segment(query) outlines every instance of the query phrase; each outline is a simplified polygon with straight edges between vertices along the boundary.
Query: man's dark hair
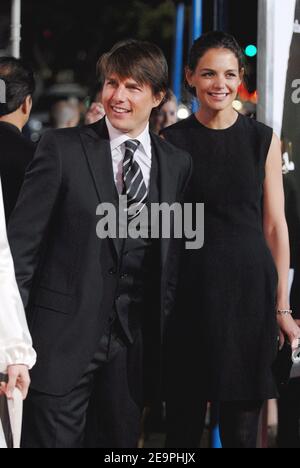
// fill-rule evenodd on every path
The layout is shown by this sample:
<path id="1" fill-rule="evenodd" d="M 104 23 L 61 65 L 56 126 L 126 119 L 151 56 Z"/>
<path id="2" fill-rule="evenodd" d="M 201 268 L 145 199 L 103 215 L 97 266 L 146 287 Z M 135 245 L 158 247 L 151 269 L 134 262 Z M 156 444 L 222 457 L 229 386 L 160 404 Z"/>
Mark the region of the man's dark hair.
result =
<path id="1" fill-rule="evenodd" d="M 22 60 L 11 57 L 0 57 L 0 78 L 5 86 L 5 103 L 0 103 L 0 116 L 7 115 L 17 110 L 24 102 L 27 96 L 32 96 L 35 89 L 35 81 L 33 72 Z"/>
<path id="2" fill-rule="evenodd" d="M 133 40 L 128 40 L 117 43 L 108 53 L 103 54 L 100 58 L 97 64 L 97 74 L 99 82 L 104 83 L 105 79 L 111 74 L 115 74 L 121 78 L 132 78 L 138 83 L 142 85 L 149 85 L 152 89 L 153 94 L 156 95 L 161 92 L 165 93 L 168 87 L 168 65 L 163 53 L 159 47 L 154 44 L 148 42 Z"/>

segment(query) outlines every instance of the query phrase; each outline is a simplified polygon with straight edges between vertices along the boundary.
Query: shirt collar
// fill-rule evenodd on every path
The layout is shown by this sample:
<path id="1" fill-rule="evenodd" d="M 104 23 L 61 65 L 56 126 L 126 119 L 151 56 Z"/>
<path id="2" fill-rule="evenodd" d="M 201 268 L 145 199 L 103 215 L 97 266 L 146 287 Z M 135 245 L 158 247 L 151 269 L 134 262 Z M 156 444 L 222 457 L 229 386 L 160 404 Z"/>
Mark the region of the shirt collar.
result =
<path id="1" fill-rule="evenodd" d="M 128 140 L 133 139 L 127 134 L 125 134 L 113 127 L 106 115 L 105 118 L 110 140 L 111 150 L 112 151 L 118 148 Z M 149 130 L 149 122 L 143 131 L 143 132 L 134 139 L 139 141 L 140 143 L 139 149 L 143 148 L 143 151 L 148 158 L 151 159 L 151 140 Z"/>

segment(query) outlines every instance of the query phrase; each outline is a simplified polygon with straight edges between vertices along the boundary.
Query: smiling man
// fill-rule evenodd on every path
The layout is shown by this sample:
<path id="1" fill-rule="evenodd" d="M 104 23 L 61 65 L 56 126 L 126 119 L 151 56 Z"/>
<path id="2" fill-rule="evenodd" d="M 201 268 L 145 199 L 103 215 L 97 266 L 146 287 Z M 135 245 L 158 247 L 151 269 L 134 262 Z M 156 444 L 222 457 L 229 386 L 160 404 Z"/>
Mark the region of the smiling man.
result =
<path id="1" fill-rule="evenodd" d="M 129 40 L 118 44 L 98 61 L 98 72 L 104 83 L 102 100 L 107 117 L 87 127 L 51 131 L 42 138 L 33 162 L 27 173 L 18 204 L 10 222 L 9 233 L 19 287 L 27 312 L 38 360 L 32 375 L 32 386 L 24 410 L 23 447 L 52 448 L 56 447 L 71 448 L 87 446 L 91 447 L 126 448 L 136 447 L 139 435 L 141 414 L 145 399 L 156 398 L 156 385 L 160 380 L 163 319 L 172 306 L 174 282 L 168 272 L 176 273 L 173 233 L 169 239 L 97 238 L 97 205 L 107 203 L 117 206 L 125 193 L 128 198 L 128 210 L 134 208 L 139 212 L 152 203 L 180 203 L 191 173 L 191 157 L 149 132 L 148 123 L 152 109 L 161 103 L 167 87 L 167 64 L 161 51 L 153 44 Z"/>

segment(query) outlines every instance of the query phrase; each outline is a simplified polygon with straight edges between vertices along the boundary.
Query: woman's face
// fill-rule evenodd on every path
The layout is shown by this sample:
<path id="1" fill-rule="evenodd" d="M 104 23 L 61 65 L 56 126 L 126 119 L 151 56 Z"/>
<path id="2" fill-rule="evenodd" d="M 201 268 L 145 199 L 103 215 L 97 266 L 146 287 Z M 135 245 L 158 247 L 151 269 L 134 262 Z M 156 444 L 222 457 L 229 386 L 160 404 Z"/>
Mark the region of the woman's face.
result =
<path id="1" fill-rule="evenodd" d="M 176 123 L 177 121 L 177 104 L 175 100 L 171 99 L 164 104 L 158 112 L 157 123 L 157 124 L 159 131 L 163 129 Z"/>
<path id="2" fill-rule="evenodd" d="M 239 65 L 238 60 L 232 51 L 228 49 L 210 49 L 205 54 L 198 62 L 197 66 L 194 72 L 187 70 L 186 77 L 190 86 L 195 88 L 197 96 L 202 106 L 211 110 L 220 111 L 232 106 L 232 102 L 236 99 L 239 87 L 242 81 L 243 74 L 243 70 L 239 71 Z"/>

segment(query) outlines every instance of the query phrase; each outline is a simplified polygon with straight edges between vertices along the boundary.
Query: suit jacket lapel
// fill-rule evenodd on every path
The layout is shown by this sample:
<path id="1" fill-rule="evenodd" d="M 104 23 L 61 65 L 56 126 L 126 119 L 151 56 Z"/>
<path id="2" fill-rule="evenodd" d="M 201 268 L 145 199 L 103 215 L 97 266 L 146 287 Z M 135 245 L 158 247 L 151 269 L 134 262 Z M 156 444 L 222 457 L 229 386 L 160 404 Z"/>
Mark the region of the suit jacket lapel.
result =
<path id="1" fill-rule="evenodd" d="M 113 203 L 116 209 L 118 209 L 119 196 L 114 182 L 114 178 L 112 161 L 109 137 L 105 119 L 102 119 L 95 124 L 81 128 L 80 134 L 84 150 L 98 196 L 100 203 Z M 119 248 L 118 239 L 112 238 L 117 253 L 119 256 Z"/>
<path id="2" fill-rule="evenodd" d="M 116 209 L 118 209 L 119 197 L 114 181 L 112 161 L 109 137 L 105 119 L 102 119 L 95 124 L 88 126 L 82 128 L 80 132 L 83 147 L 99 199 L 101 203 L 108 202 L 114 204 Z M 167 203 L 171 205 L 176 201 L 177 181 L 177 175 L 174 171 L 174 166 L 169 153 L 162 148 L 161 139 L 155 135 L 151 133 L 151 141 L 158 160 L 160 187 L 160 203 Z M 161 239 L 161 267 L 163 272 L 165 267 L 170 243 L 170 239 Z M 112 238 L 113 243 L 118 256 L 119 256 L 119 244 L 118 239 Z M 172 237 L 173 226 L 172 225 L 171 236 Z"/>

